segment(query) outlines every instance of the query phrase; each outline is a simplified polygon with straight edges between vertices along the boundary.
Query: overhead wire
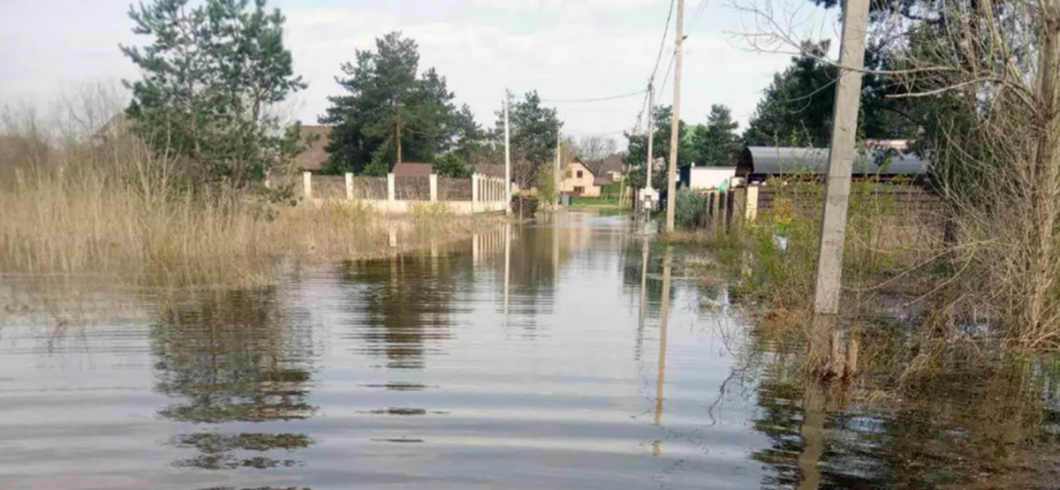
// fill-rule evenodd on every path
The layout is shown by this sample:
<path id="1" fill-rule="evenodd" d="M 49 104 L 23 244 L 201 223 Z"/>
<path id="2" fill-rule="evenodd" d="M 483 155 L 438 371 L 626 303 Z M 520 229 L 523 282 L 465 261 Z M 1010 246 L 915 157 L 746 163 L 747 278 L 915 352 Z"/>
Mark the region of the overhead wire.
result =
<path id="1" fill-rule="evenodd" d="M 633 92 L 609 96 L 578 99 L 543 99 L 542 103 L 587 103 L 621 99 L 635 96 L 647 92 L 647 88 Z"/>
<path id="2" fill-rule="evenodd" d="M 694 26 L 706 11 L 709 4 L 709 0 L 700 0 L 700 2 L 697 6 L 695 12 L 692 17 L 688 25 L 690 30 L 691 27 Z"/>
<path id="3" fill-rule="evenodd" d="M 634 130 L 639 126 L 645 113 L 649 114 L 652 109 L 649 105 L 651 88 L 654 84 L 665 48 L 667 38 L 669 34 L 669 30 L 675 10 L 676 0 L 671 0 L 665 25 L 663 34 L 660 40 L 660 44 L 655 63 L 651 74 L 648 80 L 648 87 L 641 105 L 641 109 L 637 117 L 638 122 Z M 651 127 L 646 129 L 650 131 Z"/>
<path id="4" fill-rule="evenodd" d="M 676 48 L 672 54 L 670 60 L 667 70 L 666 74 L 663 79 L 662 85 L 656 95 L 662 95 L 665 91 L 667 82 L 669 81 L 669 77 L 674 65 L 675 60 L 676 56 Z"/>
<path id="5" fill-rule="evenodd" d="M 660 42 L 660 46 L 652 73 L 652 74 L 649 78 L 649 84 L 653 83 L 659 67 L 665 47 L 667 36 L 668 38 L 669 29 L 675 9 L 675 0 L 671 0 L 663 35 Z"/>

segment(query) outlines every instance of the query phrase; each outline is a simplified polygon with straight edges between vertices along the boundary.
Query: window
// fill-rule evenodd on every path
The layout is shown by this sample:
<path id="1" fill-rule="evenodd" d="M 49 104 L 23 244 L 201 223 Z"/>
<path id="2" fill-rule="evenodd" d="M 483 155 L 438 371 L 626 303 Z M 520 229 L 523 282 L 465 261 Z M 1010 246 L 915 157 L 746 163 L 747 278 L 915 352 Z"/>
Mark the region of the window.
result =
<path id="1" fill-rule="evenodd" d="M 583 178 L 583 171 L 578 170 L 576 174 L 577 178 L 579 179 Z"/>
<path id="2" fill-rule="evenodd" d="M 574 187 L 574 194 L 579 195 L 583 194 L 585 192 L 585 188 L 582 186 L 578 186 Z"/>

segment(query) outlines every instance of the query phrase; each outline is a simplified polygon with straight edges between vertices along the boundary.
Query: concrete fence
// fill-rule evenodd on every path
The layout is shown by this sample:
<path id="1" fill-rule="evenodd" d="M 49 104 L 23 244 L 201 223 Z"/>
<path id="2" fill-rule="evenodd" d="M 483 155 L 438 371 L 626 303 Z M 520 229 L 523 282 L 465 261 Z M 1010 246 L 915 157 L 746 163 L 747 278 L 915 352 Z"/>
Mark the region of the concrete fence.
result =
<path id="1" fill-rule="evenodd" d="M 503 179 L 476 174 L 467 179 L 440 178 L 434 174 L 423 177 L 399 177 L 389 173 L 386 177 L 359 177 L 349 173 L 342 176 L 323 176 L 305 172 L 302 177 L 302 196 L 305 201 L 319 206 L 328 201 L 356 201 L 373 207 L 382 212 L 397 214 L 412 212 L 419 206 L 427 205 L 445 209 L 457 214 L 504 211 L 507 204 Z"/>

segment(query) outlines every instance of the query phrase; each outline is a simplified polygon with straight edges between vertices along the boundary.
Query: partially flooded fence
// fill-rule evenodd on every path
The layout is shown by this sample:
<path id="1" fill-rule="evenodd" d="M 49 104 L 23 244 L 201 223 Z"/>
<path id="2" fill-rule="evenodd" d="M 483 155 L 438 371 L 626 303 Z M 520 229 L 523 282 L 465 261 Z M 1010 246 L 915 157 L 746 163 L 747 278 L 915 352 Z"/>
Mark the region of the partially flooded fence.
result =
<path id="1" fill-rule="evenodd" d="M 427 176 L 397 176 L 389 173 L 386 177 L 365 177 L 348 174 L 341 176 L 315 175 L 306 171 L 302 177 L 301 196 L 305 201 L 318 205 L 331 201 L 355 201 L 375 208 L 383 212 L 400 214 L 414 211 L 417 206 L 429 205 L 458 214 L 504 211 L 507 204 L 504 179 L 477 174 L 465 179 L 440 177 L 434 174 Z"/>
<path id="2" fill-rule="evenodd" d="M 860 242 L 859 246 L 879 252 L 888 253 L 902 252 L 912 262 L 927 261 L 945 247 L 947 212 L 942 200 L 917 184 L 885 182 L 856 182 L 851 191 L 849 215 L 851 231 Z M 823 184 L 805 182 L 791 183 L 779 182 L 773 185 L 753 184 L 729 190 L 725 193 L 714 190 L 705 192 L 706 202 L 699 223 L 700 230 L 710 233 L 725 233 L 751 223 L 761 226 L 771 227 L 796 222 L 817 224 L 821 220 L 823 203 Z"/>

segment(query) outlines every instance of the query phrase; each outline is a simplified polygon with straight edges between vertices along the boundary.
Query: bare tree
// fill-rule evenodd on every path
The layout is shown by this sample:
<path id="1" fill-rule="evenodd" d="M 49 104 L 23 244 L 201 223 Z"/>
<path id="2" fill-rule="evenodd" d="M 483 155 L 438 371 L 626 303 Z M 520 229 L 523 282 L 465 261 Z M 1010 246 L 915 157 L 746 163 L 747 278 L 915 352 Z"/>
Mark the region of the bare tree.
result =
<path id="1" fill-rule="evenodd" d="M 973 1 L 909 0 L 902 2 L 873 2 L 873 46 L 890 59 L 885 66 L 840 67 L 888 77 L 899 89 L 889 97 L 919 101 L 910 114 L 924 130 L 919 149 L 932 160 L 933 185 L 958 227 L 959 244 L 951 254 L 957 274 L 973 275 L 947 281 L 962 286 L 960 297 L 971 301 L 976 309 L 1002 321 L 1008 341 L 1031 347 L 1060 347 L 1060 106 L 1060 0 Z M 753 18 L 755 28 L 744 34 L 754 47 L 769 51 L 800 50 L 801 35 L 795 34 L 796 15 L 774 7 L 771 0 L 752 0 L 738 7 Z"/>
<path id="2" fill-rule="evenodd" d="M 585 136 L 576 142 L 572 141 L 574 153 L 578 160 L 588 168 L 595 174 L 599 174 L 604 160 L 617 151 L 617 145 L 614 139 L 600 136 Z"/>

